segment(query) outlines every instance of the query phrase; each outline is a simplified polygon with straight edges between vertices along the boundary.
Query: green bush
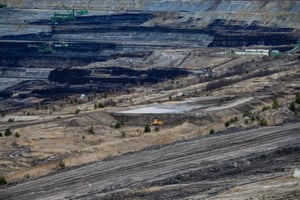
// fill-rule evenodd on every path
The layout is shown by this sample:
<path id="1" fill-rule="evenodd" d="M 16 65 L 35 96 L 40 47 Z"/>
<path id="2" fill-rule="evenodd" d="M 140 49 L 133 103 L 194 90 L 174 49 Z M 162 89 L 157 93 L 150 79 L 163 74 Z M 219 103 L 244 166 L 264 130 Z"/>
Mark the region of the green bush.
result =
<path id="1" fill-rule="evenodd" d="M 267 120 L 263 118 L 263 119 L 260 120 L 259 125 L 262 126 L 268 126 Z"/>
<path id="2" fill-rule="evenodd" d="M 295 96 L 295 102 L 298 104 L 300 104 L 300 93 L 297 93 Z"/>
<path id="3" fill-rule="evenodd" d="M 226 126 L 224 127 L 229 127 L 231 123 L 229 122 L 231 121 L 226 121 L 224 125 Z"/>
<path id="4" fill-rule="evenodd" d="M 65 167 L 65 163 L 62 161 L 60 161 L 58 165 L 61 169 L 64 169 Z"/>
<path id="5" fill-rule="evenodd" d="M 7 128 L 4 133 L 5 136 L 9 136 L 13 134 L 12 133 L 10 129 L 8 128 Z"/>
<path id="6" fill-rule="evenodd" d="M 6 185 L 7 183 L 6 179 L 4 178 L 6 177 L 0 176 L 0 185 Z"/>
<path id="7" fill-rule="evenodd" d="M 92 126 L 88 129 L 88 133 L 91 134 L 95 134 L 94 127 Z"/>
<path id="8" fill-rule="evenodd" d="M 17 138 L 21 137 L 20 136 L 20 135 L 17 131 L 15 134 L 16 139 Z"/>
<path id="9" fill-rule="evenodd" d="M 124 127 L 124 123 L 121 121 L 117 121 L 115 125 L 114 124 L 114 128 L 118 129 L 122 127 L 123 125 Z"/>
<path id="10" fill-rule="evenodd" d="M 289 108 L 291 111 L 296 112 L 296 107 L 295 102 L 291 102 Z"/>
<path id="11" fill-rule="evenodd" d="M 145 134 L 147 132 L 151 132 L 151 130 L 150 125 L 146 124 L 148 125 L 145 125 L 144 130 Z"/>
<path id="12" fill-rule="evenodd" d="M 76 109 L 75 112 L 75 114 L 79 114 L 81 110 L 80 109 Z"/>
<path id="13" fill-rule="evenodd" d="M 103 103 L 99 102 L 101 103 L 98 103 L 98 108 L 104 108 L 104 107 Z"/>
<path id="14" fill-rule="evenodd" d="M 273 99 L 272 106 L 273 109 L 275 109 L 279 107 L 279 104 L 277 99 L 275 99 L 277 98 Z"/>
<path id="15" fill-rule="evenodd" d="M 3 135 L 1 131 L 0 133 L 0 137 L 3 137 Z"/>
<path id="16" fill-rule="evenodd" d="M 209 132 L 210 135 L 214 134 L 215 132 L 214 128 L 213 130 L 212 128 Z"/>
<path id="17" fill-rule="evenodd" d="M 272 108 L 269 106 L 265 106 L 262 108 L 262 112 L 266 111 L 270 109 Z"/>
<path id="18" fill-rule="evenodd" d="M 248 117 L 252 115 L 251 111 L 247 110 L 248 111 L 244 111 L 243 116 L 244 117 L 248 116 Z"/>
<path id="19" fill-rule="evenodd" d="M 8 121 L 10 123 L 14 122 L 15 121 L 14 118 L 9 118 Z"/>

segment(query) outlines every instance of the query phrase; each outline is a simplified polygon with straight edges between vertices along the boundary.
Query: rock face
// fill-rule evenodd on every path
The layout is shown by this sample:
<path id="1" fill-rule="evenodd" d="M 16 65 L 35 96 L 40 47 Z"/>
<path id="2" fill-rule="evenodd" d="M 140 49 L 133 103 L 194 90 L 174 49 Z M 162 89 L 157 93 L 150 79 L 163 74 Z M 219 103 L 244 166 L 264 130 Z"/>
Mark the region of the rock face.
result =
<path id="1" fill-rule="evenodd" d="M 56 70 L 63 68 L 82 67 L 94 62 L 112 60 L 118 58 L 122 58 L 128 62 L 133 58 L 146 59 L 157 51 L 182 48 L 189 49 L 193 48 L 222 47 L 267 46 L 265 48 L 276 48 L 280 45 L 285 45 L 284 48 L 293 47 L 299 38 L 300 16 L 300 1 L 296 0 L 292 1 L 268 0 L 264 1 L 206 0 L 156 0 L 152 1 L 144 0 L 92 0 L 88 1 L 78 0 L 55 0 L 51 1 L 45 0 L 0 0 L 1 5 L 6 4 L 6 8 L 0 8 L 0 90 L 13 89 L 15 85 L 24 81 L 38 80 L 62 83 L 57 79 L 64 76 L 63 70 Z M 77 16 L 71 20 L 63 20 L 53 24 L 51 20 L 55 11 L 63 16 L 67 15 L 70 11 L 64 9 L 67 7 L 78 10 L 87 9 L 90 14 L 82 16 Z M 89 85 L 97 83 L 104 78 L 96 74 L 83 76 L 79 75 L 73 80 L 79 80 Z M 129 83 L 142 82 L 144 80 L 129 78 Z M 158 67 L 146 62 L 146 68 Z M 113 80 L 125 80 L 123 74 L 122 76 Z M 177 67 L 160 65 L 159 67 Z M 150 80 L 145 82 L 158 82 Z M 124 81 L 118 83 L 125 85 Z M 96 83 L 90 83 L 91 79 Z M 52 76 L 56 74 L 58 78 Z"/>
<path id="2" fill-rule="evenodd" d="M 275 25 L 284 26 L 299 27 L 300 1 L 294 0 L 287 1 L 277 0 L 263 0 L 265 1 L 257 0 L 252 1 L 240 0 L 188 0 L 184 1 L 178 0 L 129 0 L 92 0 L 88 1 L 76 0 L 55 0 L 51 1 L 45 0 L 1 0 L 0 3 L 5 3 L 10 8 L 25 8 L 30 9 L 34 8 L 41 9 L 62 9 L 62 5 L 77 9 L 85 9 L 97 11 L 145 11 L 180 12 L 182 11 L 187 12 L 201 12 L 206 14 L 200 14 L 200 16 L 204 22 L 208 18 L 226 18 L 237 19 L 250 22 L 251 21 L 261 21 L 268 25 Z"/>

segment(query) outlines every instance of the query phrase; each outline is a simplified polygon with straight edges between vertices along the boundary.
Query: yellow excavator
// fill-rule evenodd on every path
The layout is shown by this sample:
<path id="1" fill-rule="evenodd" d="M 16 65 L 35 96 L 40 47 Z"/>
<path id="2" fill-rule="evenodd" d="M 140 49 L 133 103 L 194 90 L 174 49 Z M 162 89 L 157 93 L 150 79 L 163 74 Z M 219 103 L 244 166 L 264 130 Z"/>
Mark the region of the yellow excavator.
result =
<path id="1" fill-rule="evenodd" d="M 156 126 L 160 126 L 163 125 L 163 121 L 162 121 L 158 119 L 154 119 L 154 122 L 153 120 L 152 125 Z"/>

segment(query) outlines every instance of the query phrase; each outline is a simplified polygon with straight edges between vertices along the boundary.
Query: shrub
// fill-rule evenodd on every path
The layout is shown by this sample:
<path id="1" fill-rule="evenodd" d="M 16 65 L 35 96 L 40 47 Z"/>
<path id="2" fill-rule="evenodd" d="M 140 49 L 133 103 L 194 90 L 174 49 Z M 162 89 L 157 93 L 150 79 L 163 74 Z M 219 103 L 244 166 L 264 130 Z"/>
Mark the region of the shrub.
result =
<path id="1" fill-rule="evenodd" d="M 17 138 L 21 137 L 20 136 L 20 135 L 17 131 L 15 134 L 16 139 Z"/>
<path id="2" fill-rule="evenodd" d="M 300 93 L 298 93 L 294 96 L 297 96 L 295 98 L 295 102 L 298 104 L 300 104 Z"/>
<path id="3" fill-rule="evenodd" d="M 30 179 L 30 174 L 25 174 L 24 177 L 26 179 Z"/>
<path id="4" fill-rule="evenodd" d="M 0 185 L 6 185 L 7 183 L 6 179 L 4 178 L 6 177 L 0 176 Z"/>
<path id="5" fill-rule="evenodd" d="M 104 108 L 104 107 L 103 103 L 98 103 L 98 108 Z"/>
<path id="6" fill-rule="evenodd" d="M 291 111 L 296 112 L 296 107 L 295 102 L 291 102 L 289 108 Z"/>
<path id="7" fill-rule="evenodd" d="M 94 129 L 94 127 L 92 126 L 88 129 L 88 133 L 91 134 L 95 134 Z"/>
<path id="8" fill-rule="evenodd" d="M 14 122 L 14 118 L 9 118 L 8 121 L 9 123 Z"/>
<path id="9" fill-rule="evenodd" d="M 226 126 L 224 127 L 229 127 L 230 125 L 230 121 L 226 121 L 224 125 Z"/>
<path id="10" fill-rule="evenodd" d="M 5 131 L 4 135 L 7 136 L 13 135 L 12 134 L 12 133 L 10 129 L 8 127 Z"/>
<path id="11" fill-rule="evenodd" d="M 65 167 L 65 163 L 62 161 L 60 161 L 58 165 L 61 169 L 64 169 Z"/>
<path id="12" fill-rule="evenodd" d="M 272 106 L 273 109 L 275 109 L 279 107 L 279 104 L 277 99 L 275 99 L 277 98 L 273 99 Z"/>
<path id="13" fill-rule="evenodd" d="M 144 130 L 145 134 L 147 132 L 151 132 L 151 130 L 150 125 L 146 124 L 148 125 L 145 125 Z"/>
<path id="14" fill-rule="evenodd" d="M 0 137 L 3 137 L 3 135 L 1 131 L 0 133 Z"/>
<path id="15" fill-rule="evenodd" d="M 76 109 L 75 112 L 75 114 L 79 114 L 81 110 L 80 109 Z"/>
<path id="16" fill-rule="evenodd" d="M 268 106 L 264 106 L 262 109 L 262 113 L 263 112 L 270 109 L 272 107 Z"/>
<path id="17" fill-rule="evenodd" d="M 83 141 L 85 138 L 85 136 L 82 136 Z"/>
<path id="18" fill-rule="evenodd" d="M 96 111 L 97 107 L 97 104 L 94 104 L 94 108 Z"/>
<path id="19" fill-rule="evenodd" d="M 259 125 L 262 126 L 268 126 L 267 120 L 263 118 L 262 120 L 261 118 Z"/>
<path id="20" fill-rule="evenodd" d="M 210 135 L 214 134 L 215 132 L 214 128 L 213 130 L 212 128 L 209 132 Z"/>
<path id="21" fill-rule="evenodd" d="M 159 132 L 160 130 L 160 128 L 159 127 L 155 127 L 154 130 L 154 131 Z"/>
<path id="22" fill-rule="evenodd" d="M 118 129 L 123 127 L 124 126 L 124 122 L 122 121 L 117 121 L 114 125 L 113 124 L 114 128 Z"/>
<path id="23" fill-rule="evenodd" d="M 248 116 L 248 117 L 252 114 L 251 111 L 247 110 L 249 111 L 244 111 L 243 116 L 244 117 Z"/>

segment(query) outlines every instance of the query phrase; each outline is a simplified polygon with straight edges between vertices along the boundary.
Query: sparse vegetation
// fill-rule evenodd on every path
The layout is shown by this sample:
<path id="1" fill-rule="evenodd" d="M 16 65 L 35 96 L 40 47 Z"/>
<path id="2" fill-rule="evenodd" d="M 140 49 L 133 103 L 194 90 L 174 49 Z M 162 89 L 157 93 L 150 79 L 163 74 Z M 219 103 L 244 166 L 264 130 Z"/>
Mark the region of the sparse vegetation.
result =
<path id="1" fill-rule="evenodd" d="M 272 104 L 272 108 L 275 109 L 279 107 L 279 104 L 277 99 L 275 98 L 274 97 Z"/>
<path id="2" fill-rule="evenodd" d="M 103 103 L 99 102 L 101 103 L 98 103 L 98 108 L 104 108 L 104 107 Z"/>
<path id="3" fill-rule="evenodd" d="M 4 176 L 0 176 L 0 185 L 6 185 L 7 183 L 7 182 Z"/>
<path id="4" fill-rule="evenodd" d="M 230 125 L 230 121 L 226 121 L 224 125 L 226 126 L 224 127 L 229 127 Z"/>
<path id="5" fill-rule="evenodd" d="M 272 108 L 269 106 L 265 106 L 262 108 L 262 112 L 266 111 L 270 109 Z"/>
<path id="6" fill-rule="evenodd" d="M 155 132 L 159 132 L 160 130 L 160 128 L 156 126 L 154 129 Z"/>
<path id="7" fill-rule="evenodd" d="M 214 134 L 215 132 L 214 128 L 213 130 L 212 128 L 209 132 L 210 135 Z"/>
<path id="8" fill-rule="evenodd" d="M 233 117 L 235 118 L 232 118 L 224 123 L 225 127 L 228 127 L 232 124 L 238 121 L 239 119 L 237 117 Z"/>
<path id="9" fill-rule="evenodd" d="M 12 133 L 10 129 L 11 128 L 7 128 L 4 133 L 5 136 L 9 136 L 13 134 Z"/>
<path id="10" fill-rule="evenodd" d="M 125 138 L 126 136 L 126 134 L 123 130 L 122 134 L 122 138 Z"/>
<path id="11" fill-rule="evenodd" d="M 91 134 L 95 134 L 94 127 L 92 126 L 90 126 L 88 130 L 88 133 Z"/>
<path id="12" fill-rule="evenodd" d="M 16 139 L 17 138 L 21 137 L 20 136 L 20 135 L 17 131 L 15 134 Z"/>
<path id="13" fill-rule="evenodd" d="M 297 93 L 295 96 L 295 103 L 300 104 L 300 93 Z"/>
<path id="14" fill-rule="evenodd" d="M 151 132 L 151 130 L 150 125 L 146 124 L 148 125 L 145 125 L 144 130 L 145 133 L 150 132 Z"/>
<path id="15" fill-rule="evenodd" d="M 263 118 L 259 120 L 259 125 L 262 126 L 268 126 L 268 123 L 266 119 Z"/>
<path id="16" fill-rule="evenodd" d="M 296 112 L 296 107 L 295 102 L 291 102 L 289 106 L 289 109 L 294 112 Z"/>
<path id="17" fill-rule="evenodd" d="M 25 174 L 24 177 L 26 179 L 30 179 L 30 174 Z"/>
<path id="18" fill-rule="evenodd" d="M 80 109 L 76 109 L 75 112 L 75 114 L 79 114 L 81 110 Z"/>
<path id="19" fill-rule="evenodd" d="M 114 126 L 114 128 L 118 129 L 123 127 L 124 126 L 124 122 L 122 121 L 117 121 Z"/>
<path id="20" fill-rule="evenodd" d="M 64 162 L 62 161 L 60 161 L 58 165 L 61 169 L 64 169 L 66 167 Z"/>
<path id="21" fill-rule="evenodd" d="M 252 114 L 252 112 L 248 110 L 246 111 L 244 111 L 243 116 L 244 117 L 250 117 Z"/>
<path id="22" fill-rule="evenodd" d="M 16 120 L 13 118 L 9 118 L 8 121 L 10 123 L 14 122 Z"/>

